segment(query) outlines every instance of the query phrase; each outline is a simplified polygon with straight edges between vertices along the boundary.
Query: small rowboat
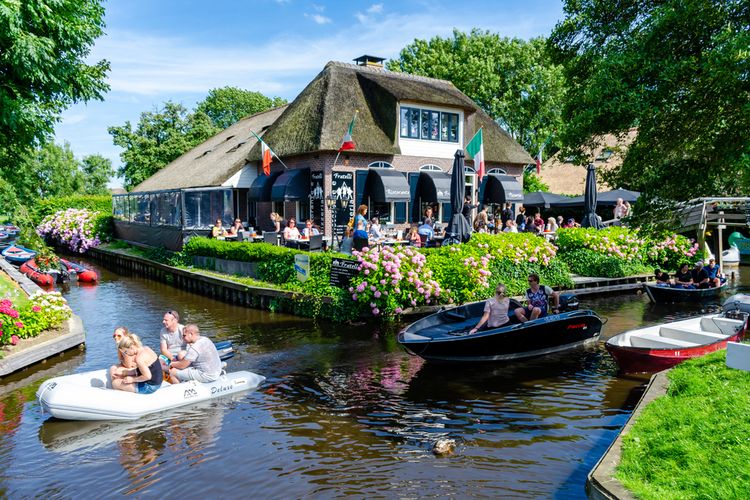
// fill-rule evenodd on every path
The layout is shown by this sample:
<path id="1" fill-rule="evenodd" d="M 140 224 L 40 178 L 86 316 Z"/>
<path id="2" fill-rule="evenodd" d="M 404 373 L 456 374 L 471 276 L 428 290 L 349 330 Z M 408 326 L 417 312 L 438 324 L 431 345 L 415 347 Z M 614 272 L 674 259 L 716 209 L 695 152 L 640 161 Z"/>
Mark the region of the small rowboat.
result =
<path id="1" fill-rule="evenodd" d="M 161 387 L 153 393 L 146 395 L 112 389 L 107 369 L 99 370 L 52 378 L 44 382 L 37 391 L 36 395 L 42 409 L 56 418 L 71 420 L 97 420 L 120 421 L 134 420 L 146 415 L 243 391 L 255 389 L 266 379 L 262 376 L 248 371 L 241 371 L 223 374 L 215 382 L 207 383 L 192 381 L 175 384 L 163 382 Z"/>
<path id="2" fill-rule="evenodd" d="M 12 245 L 2 250 L 1 254 L 5 257 L 5 259 L 10 262 L 19 265 L 35 257 L 36 256 L 36 252 L 21 246 L 16 245 Z"/>
<path id="3" fill-rule="evenodd" d="M 648 296 L 651 301 L 658 304 L 686 302 L 699 302 L 704 300 L 715 299 L 727 288 L 728 284 L 726 281 L 718 287 L 705 288 L 701 289 L 697 288 L 691 289 L 655 285 L 655 283 L 644 283 L 643 286 Z"/>
<path id="4" fill-rule="evenodd" d="M 470 362 L 509 361 L 546 355 L 597 341 L 604 322 L 591 310 L 575 310 L 548 315 L 542 318 L 521 323 L 511 314 L 511 321 L 505 325 L 470 334 L 469 330 L 475 326 L 483 314 L 484 302 L 477 302 L 431 314 L 413 323 L 399 333 L 398 342 L 409 351 L 429 361 L 448 362 Z M 511 298 L 509 311 L 522 306 Z"/>
<path id="5" fill-rule="evenodd" d="M 680 321 L 665 323 L 622 333 L 611 338 L 604 345 L 619 365 L 621 371 L 627 373 L 660 371 L 671 367 L 687 359 L 701 356 L 717 350 L 726 348 L 727 342 L 739 341 L 746 332 L 748 314 L 737 311 L 698 317 Z"/>
<path id="6" fill-rule="evenodd" d="M 98 276 L 95 271 L 88 269 L 80 264 L 60 258 L 60 263 L 70 275 L 76 275 L 79 282 L 90 283 L 94 283 L 98 280 Z"/>
<path id="7" fill-rule="evenodd" d="M 55 283 L 56 277 L 52 274 L 57 274 L 57 272 L 42 272 L 34 259 L 30 259 L 22 264 L 19 269 L 20 272 L 24 274 L 38 285 L 43 286 L 51 286 Z"/>

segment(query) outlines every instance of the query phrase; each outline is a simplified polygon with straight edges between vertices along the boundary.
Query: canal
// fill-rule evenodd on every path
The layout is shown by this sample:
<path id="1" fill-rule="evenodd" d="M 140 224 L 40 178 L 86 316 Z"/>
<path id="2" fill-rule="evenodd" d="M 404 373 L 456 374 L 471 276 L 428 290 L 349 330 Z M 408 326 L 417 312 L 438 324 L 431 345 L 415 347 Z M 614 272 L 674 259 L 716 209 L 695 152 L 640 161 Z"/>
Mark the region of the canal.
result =
<path id="1" fill-rule="evenodd" d="M 431 366 L 403 352 L 394 340 L 398 325 L 381 326 L 370 324 L 336 325 L 232 306 L 134 276 L 119 275 L 98 267 L 102 282 L 96 287 L 73 284 L 63 292 L 72 308 L 83 320 L 87 334 L 86 350 L 69 353 L 43 366 L 0 380 L 0 497 L 98 497 L 111 495 L 240 497 L 250 492 L 260 497 L 351 496 L 364 497 L 477 496 L 581 498 L 584 494 L 585 475 L 609 446 L 642 394 L 647 376 L 617 376 L 615 364 L 600 345 L 522 363 L 477 367 Z M 247 369 L 269 378 L 260 390 L 127 423 L 85 423 L 54 421 L 42 414 L 33 394 L 41 381 L 52 376 L 101 368 L 117 361 L 111 334 L 115 326 L 124 325 L 142 336 L 147 344 L 157 347 L 162 315 L 169 309 L 179 310 L 185 322 L 195 322 L 212 338 L 233 340 L 237 354 L 230 362 L 230 370 Z M 582 305 L 608 318 L 602 340 L 630 328 L 709 311 L 711 306 L 655 307 L 643 296 L 632 295 L 582 300 Z M 443 437 L 457 440 L 456 453 L 440 458 L 431 453 L 432 444 Z M 746 284 L 750 284 L 750 268 L 742 268 Z M 733 291 L 741 288 L 739 277 Z"/>

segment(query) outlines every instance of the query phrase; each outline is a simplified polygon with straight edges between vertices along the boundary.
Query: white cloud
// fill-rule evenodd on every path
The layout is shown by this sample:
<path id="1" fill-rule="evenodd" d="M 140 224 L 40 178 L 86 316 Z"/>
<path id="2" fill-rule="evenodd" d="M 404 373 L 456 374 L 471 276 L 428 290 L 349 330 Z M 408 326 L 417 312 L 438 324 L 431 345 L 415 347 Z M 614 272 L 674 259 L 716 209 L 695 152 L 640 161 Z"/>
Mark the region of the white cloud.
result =
<path id="1" fill-rule="evenodd" d="M 331 23 L 332 21 L 331 19 L 327 17 L 320 14 L 307 14 L 307 12 L 304 16 L 311 19 L 317 24 L 321 25 Z"/>
<path id="2" fill-rule="evenodd" d="M 68 114 L 64 115 L 62 123 L 66 125 L 72 125 L 80 123 L 84 121 L 88 118 L 87 115 L 78 113 L 76 114 Z"/>
<path id="3" fill-rule="evenodd" d="M 383 4 L 381 3 L 371 5 L 365 12 L 366 13 L 358 12 L 353 15 L 359 22 L 361 24 L 369 24 L 375 21 L 378 14 L 383 14 Z"/>
<path id="4" fill-rule="evenodd" d="M 384 4 L 380 3 L 378 4 L 374 4 L 370 7 L 367 9 L 367 13 L 372 14 L 378 14 L 383 12 L 383 5 Z"/>

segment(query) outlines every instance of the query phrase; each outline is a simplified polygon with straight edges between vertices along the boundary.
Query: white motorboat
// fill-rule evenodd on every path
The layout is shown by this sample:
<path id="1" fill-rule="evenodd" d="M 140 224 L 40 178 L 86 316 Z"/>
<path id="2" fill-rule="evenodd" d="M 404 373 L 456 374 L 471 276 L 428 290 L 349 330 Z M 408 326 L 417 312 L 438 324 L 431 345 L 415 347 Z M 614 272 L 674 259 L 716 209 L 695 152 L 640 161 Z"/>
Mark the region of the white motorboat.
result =
<path id="1" fill-rule="evenodd" d="M 194 381 L 172 384 L 165 382 L 155 393 L 144 395 L 112 389 L 107 369 L 99 370 L 52 378 L 44 382 L 37 391 L 36 395 L 42 409 L 56 418 L 71 420 L 101 420 L 120 421 L 135 420 L 145 415 L 199 402 L 226 395 L 257 388 L 266 378 L 262 376 L 248 371 L 224 373 L 216 381 L 209 383 L 201 383 Z"/>

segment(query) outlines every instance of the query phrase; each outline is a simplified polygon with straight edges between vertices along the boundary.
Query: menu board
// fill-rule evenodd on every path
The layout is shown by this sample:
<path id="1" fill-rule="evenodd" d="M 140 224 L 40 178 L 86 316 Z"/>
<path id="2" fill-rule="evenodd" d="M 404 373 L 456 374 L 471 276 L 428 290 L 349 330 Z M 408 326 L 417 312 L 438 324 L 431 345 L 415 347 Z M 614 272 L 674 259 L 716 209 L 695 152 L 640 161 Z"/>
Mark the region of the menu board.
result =
<path id="1" fill-rule="evenodd" d="M 338 236 L 343 235 L 343 229 L 354 216 L 355 211 L 354 200 L 354 173 L 350 171 L 332 171 L 332 185 L 331 190 L 332 194 L 337 201 L 333 216 L 334 234 Z M 346 200 L 346 207 L 343 206 L 342 200 Z"/>
<path id="2" fill-rule="evenodd" d="M 315 225 L 319 226 L 321 229 L 325 227 L 324 213 L 325 215 L 324 182 L 324 173 L 322 172 L 311 172 L 310 177 L 310 216 L 313 220 Z"/>
<path id="3" fill-rule="evenodd" d="M 331 265 L 330 285 L 342 288 L 348 287 L 351 281 L 359 272 L 359 261 L 350 259 L 333 258 Z"/>

